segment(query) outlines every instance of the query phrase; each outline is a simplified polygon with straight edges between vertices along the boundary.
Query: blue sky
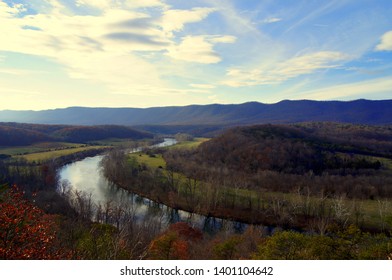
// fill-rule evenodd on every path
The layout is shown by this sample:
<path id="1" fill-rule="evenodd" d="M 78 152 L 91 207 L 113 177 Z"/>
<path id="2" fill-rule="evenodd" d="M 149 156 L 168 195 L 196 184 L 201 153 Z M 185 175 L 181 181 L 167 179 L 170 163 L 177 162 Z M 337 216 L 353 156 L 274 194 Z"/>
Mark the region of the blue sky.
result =
<path id="1" fill-rule="evenodd" d="M 0 109 L 40 110 L 76 106 L 99 107 L 147 107 L 194 104 L 259 102 L 274 103 L 284 99 L 342 100 L 365 99 L 392 99 L 392 10 L 392 0 L 233 0 L 58 0 L 0 1 Z"/>

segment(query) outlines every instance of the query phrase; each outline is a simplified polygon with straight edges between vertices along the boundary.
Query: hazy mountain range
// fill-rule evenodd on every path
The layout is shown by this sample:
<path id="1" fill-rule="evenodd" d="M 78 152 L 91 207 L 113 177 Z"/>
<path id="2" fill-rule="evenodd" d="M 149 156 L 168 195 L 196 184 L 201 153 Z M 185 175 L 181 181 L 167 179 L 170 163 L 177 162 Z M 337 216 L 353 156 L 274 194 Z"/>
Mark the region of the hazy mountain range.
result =
<path id="1" fill-rule="evenodd" d="M 224 105 L 218 104 L 162 107 L 144 108 L 101 108 L 73 107 L 62 109 L 35 111 L 26 111 L 6 110 L 0 111 L 0 122 L 15 122 L 49 124 L 88 125 L 114 124 L 119 125 L 215 125 L 235 125 L 265 123 L 290 123 L 312 121 L 325 121 L 367 124 L 392 124 L 392 99 L 374 101 L 361 99 L 353 101 L 314 101 L 306 100 L 292 101 L 286 100 L 273 104 L 266 104 L 255 102 L 233 105 Z"/>

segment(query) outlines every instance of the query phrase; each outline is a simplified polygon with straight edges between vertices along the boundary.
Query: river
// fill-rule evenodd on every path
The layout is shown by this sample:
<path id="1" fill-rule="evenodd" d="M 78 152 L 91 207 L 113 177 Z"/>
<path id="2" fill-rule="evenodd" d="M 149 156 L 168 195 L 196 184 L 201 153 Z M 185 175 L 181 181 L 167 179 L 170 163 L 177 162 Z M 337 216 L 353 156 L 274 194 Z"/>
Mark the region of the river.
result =
<path id="1" fill-rule="evenodd" d="M 141 219 L 146 215 L 155 215 L 156 220 L 163 224 L 163 227 L 167 227 L 169 224 L 181 221 L 187 222 L 204 231 L 210 233 L 214 233 L 222 230 L 227 231 L 242 232 L 246 226 L 245 224 L 228 220 L 194 214 L 184 211 L 173 209 L 162 204 L 158 204 L 146 198 L 144 198 L 123 189 L 108 181 L 102 174 L 100 165 L 103 155 L 89 157 L 66 165 L 59 170 L 60 183 L 65 180 L 68 181 L 73 189 L 84 193 L 90 195 L 95 205 L 104 205 L 108 202 L 119 205 L 127 205 L 127 207 L 132 207 L 137 214 L 138 218 Z M 173 145 L 177 142 L 173 139 L 167 137 L 164 142 L 155 145 L 161 147 Z"/>

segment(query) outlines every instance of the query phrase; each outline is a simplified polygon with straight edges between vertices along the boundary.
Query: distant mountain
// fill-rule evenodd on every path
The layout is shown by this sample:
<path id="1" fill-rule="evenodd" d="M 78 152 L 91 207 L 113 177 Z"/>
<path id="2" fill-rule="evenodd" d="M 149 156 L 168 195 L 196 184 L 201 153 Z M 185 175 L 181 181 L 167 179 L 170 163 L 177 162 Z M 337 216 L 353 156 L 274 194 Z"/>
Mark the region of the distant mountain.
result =
<path id="1" fill-rule="evenodd" d="M 361 124 L 392 124 L 392 100 L 382 100 L 374 101 L 361 99 L 353 101 L 318 101 L 302 100 L 294 101 L 286 100 L 273 104 L 266 104 L 255 102 L 234 105 L 224 105 L 218 104 L 163 107 L 156 107 L 143 109 L 139 108 L 97 108 L 75 107 L 60 109 L 37 111 L 16 111 L 8 110 L 0 111 L 0 122 L 17 122 L 51 124 L 92 125 L 105 124 L 128 125 L 234 125 L 265 123 L 291 123 L 313 121 L 322 121 L 343 122 Z"/>

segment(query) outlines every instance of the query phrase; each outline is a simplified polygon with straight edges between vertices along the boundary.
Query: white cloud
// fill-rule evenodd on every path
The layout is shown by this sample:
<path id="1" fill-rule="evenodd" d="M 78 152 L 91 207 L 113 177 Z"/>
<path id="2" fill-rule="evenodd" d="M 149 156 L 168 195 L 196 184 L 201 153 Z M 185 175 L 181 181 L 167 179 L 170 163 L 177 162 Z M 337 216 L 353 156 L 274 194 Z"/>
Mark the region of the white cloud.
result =
<path id="1" fill-rule="evenodd" d="M 376 50 L 379 51 L 392 51 L 392 31 L 387 31 L 381 38 L 381 42 L 376 46 Z"/>
<path id="2" fill-rule="evenodd" d="M 113 1 L 107 0 L 77 0 L 76 3 L 77 6 L 85 6 L 85 5 L 102 9 L 107 8 L 111 6 Z"/>
<path id="3" fill-rule="evenodd" d="M 162 22 L 161 22 L 163 30 L 171 34 L 172 32 L 179 31 L 183 29 L 185 24 L 191 23 L 198 22 L 206 18 L 210 13 L 216 10 L 212 8 L 194 8 L 190 10 L 169 10 L 165 11 L 162 18 Z"/>
<path id="4" fill-rule="evenodd" d="M 270 84 L 277 84 L 292 78 L 302 75 L 309 74 L 322 69 L 334 68 L 340 65 L 340 63 L 348 58 L 348 56 L 339 52 L 334 52 L 322 51 L 299 56 L 287 60 L 283 62 L 272 63 L 268 63 L 268 65 L 259 65 L 259 67 L 250 69 L 232 68 L 227 71 L 227 79 L 222 83 L 231 87 L 252 86 Z"/>
<path id="5" fill-rule="evenodd" d="M 193 62 L 205 64 L 217 63 L 222 60 L 218 53 L 216 53 L 213 49 L 215 43 L 233 43 L 235 40 L 235 38 L 231 36 L 209 36 L 201 35 L 199 36 L 186 36 L 179 45 L 176 45 L 169 48 L 167 55 L 175 59 L 189 62 Z"/>
<path id="6" fill-rule="evenodd" d="M 136 8 L 155 7 L 161 7 L 165 9 L 170 7 L 169 6 L 169 5 L 160 0 L 128 0 L 126 1 L 126 5 L 127 7 Z"/>
<path id="7" fill-rule="evenodd" d="M 235 43 L 236 41 L 236 37 L 226 35 L 228 36 L 208 36 L 208 40 L 213 43 Z"/>
<path id="8" fill-rule="evenodd" d="M 4 2 L 0 2 L 0 19 L 5 18 L 11 18 L 16 15 L 24 11 L 25 11 L 25 7 L 21 4 L 14 4 L 13 6 L 9 6 L 5 3 Z"/>
<path id="9" fill-rule="evenodd" d="M 287 61 L 280 64 L 277 68 L 275 73 L 288 78 L 294 77 L 299 75 L 308 74 L 320 69 L 334 68 L 341 64 L 337 62 L 340 62 L 348 58 L 348 56 L 340 52 L 322 51 L 323 52 L 318 52 L 300 56 L 292 58 Z"/>
<path id="10" fill-rule="evenodd" d="M 74 14 L 57 0 L 47 0 L 51 8 L 33 15 L 17 16 L 24 8 L 19 5 L 10 6 L 0 1 L 0 24 L 3 38 L 8 38 L 0 43 L 0 51 L 8 51 L 46 57 L 61 64 L 72 79 L 85 79 L 104 86 L 112 93 L 131 93 L 138 94 L 139 90 L 144 88 L 161 89 L 162 94 L 169 85 L 162 79 L 159 67 L 144 56 L 134 52 L 138 51 L 159 52 L 167 53 L 169 57 L 186 61 L 205 63 L 216 63 L 222 59 L 217 52 L 212 49 L 215 43 L 231 43 L 236 39 L 230 36 L 191 36 L 185 37 L 180 45 L 175 46 L 175 32 L 181 31 L 187 23 L 196 23 L 204 19 L 216 9 L 208 8 L 195 8 L 188 10 L 174 10 L 159 0 L 118 1 L 90 0 L 79 0 L 76 4 L 101 9 L 101 14 Z M 22 73 L 7 69 L 2 69 L 3 73 L 16 75 Z M 144 7 L 159 7 L 163 9 L 151 11 L 140 9 Z"/>
<path id="11" fill-rule="evenodd" d="M 160 7 L 165 8 L 169 6 L 159 0 L 127 0 L 123 1 L 109 0 L 77 0 L 76 3 L 77 6 L 88 6 L 100 9 L 104 9 L 116 7 L 118 8 L 122 7 L 133 8 L 139 8 L 156 7 Z"/>

